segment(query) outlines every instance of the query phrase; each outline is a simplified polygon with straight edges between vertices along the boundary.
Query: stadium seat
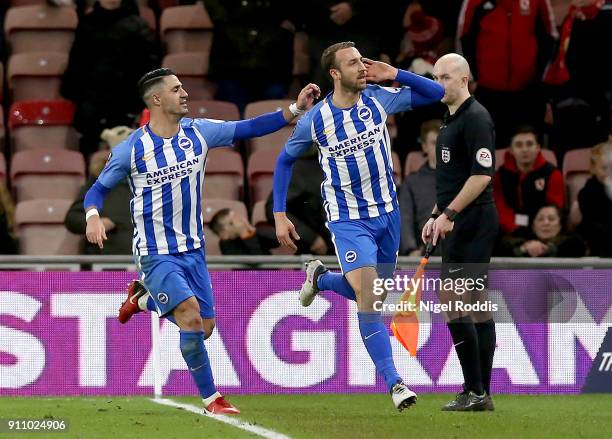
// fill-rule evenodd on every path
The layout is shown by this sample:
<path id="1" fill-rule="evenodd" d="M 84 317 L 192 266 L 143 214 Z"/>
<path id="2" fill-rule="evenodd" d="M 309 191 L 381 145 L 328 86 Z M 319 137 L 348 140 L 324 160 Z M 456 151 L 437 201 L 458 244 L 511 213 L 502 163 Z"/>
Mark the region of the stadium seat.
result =
<path id="1" fill-rule="evenodd" d="M 255 226 L 268 225 L 270 224 L 267 219 L 266 212 L 266 205 L 267 199 L 262 200 L 258 201 L 254 204 L 252 212 L 251 220 L 251 224 Z"/>
<path id="2" fill-rule="evenodd" d="M 166 8 L 162 11 L 160 19 L 160 35 L 166 49 L 166 53 L 191 52 L 201 52 L 210 53 L 213 34 L 213 24 L 205 8 L 201 5 L 189 5 L 187 6 L 179 6 Z"/>
<path id="3" fill-rule="evenodd" d="M 9 53 L 14 54 L 28 52 L 59 52 L 68 53 L 71 48 L 78 19 L 74 7 L 55 7 L 41 4 L 37 5 L 15 7 L 9 8 L 6 15 L 4 27 L 9 49 Z"/>
<path id="4" fill-rule="evenodd" d="M 398 153 L 394 151 L 392 151 L 392 159 L 393 169 L 394 179 L 397 186 L 401 185 L 402 179 L 402 175 L 401 162 Z"/>
<path id="5" fill-rule="evenodd" d="M 404 177 L 410 174 L 417 172 L 423 165 L 427 159 L 422 151 L 410 151 L 407 156 L 404 167 Z"/>
<path id="6" fill-rule="evenodd" d="M 582 148 L 578 149 L 567 151 L 563 160 L 563 174 L 566 186 L 567 205 L 571 207 L 573 203 L 577 198 L 578 194 L 590 176 L 591 148 Z"/>
<path id="7" fill-rule="evenodd" d="M 208 225 L 215 214 L 220 210 L 224 208 L 230 208 L 238 215 L 248 220 L 248 216 L 246 206 L 242 202 L 233 200 L 209 198 L 203 200 L 203 210 L 204 232 L 206 244 L 206 249 L 207 255 L 220 255 L 219 239 L 208 226 Z"/>
<path id="8" fill-rule="evenodd" d="M 85 162 L 81 152 L 57 149 L 37 149 L 17 152 L 12 157 L 10 170 L 11 180 L 17 201 L 52 198 L 73 200 L 84 183 L 85 173 Z"/>
<path id="9" fill-rule="evenodd" d="M 253 202 L 267 199 L 272 189 L 272 182 L 274 169 L 278 152 L 270 149 L 262 149 L 252 153 L 249 157 L 247 168 L 247 173 L 249 185 Z"/>
<path id="10" fill-rule="evenodd" d="M 212 99 L 216 90 L 216 85 L 206 80 L 206 76 L 208 72 L 209 53 L 205 52 L 189 52 L 187 53 L 175 53 L 166 55 L 162 62 L 162 67 L 171 69 L 176 73 L 183 85 L 183 87 L 189 95 L 189 99 Z"/>
<path id="11" fill-rule="evenodd" d="M 238 108 L 234 103 L 214 100 L 189 100 L 188 103 L 189 110 L 188 117 L 197 118 L 204 118 L 222 120 L 239 120 L 240 116 Z"/>
<path id="12" fill-rule="evenodd" d="M 6 160 L 4 154 L 0 153 L 0 181 L 1 181 L 6 184 L 7 169 L 6 168 Z"/>
<path id="13" fill-rule="evenodd" d="M 74 117 L 75 108 L 72 102 L 65 100 L 55 101 L 27 101 L 17 102 L 11 105 L 9 119 L 10 136 L 13 151 L 42 148 L 65 149 L 78 149 L 79 143 L 79 136 L 71 125 Z"/>
<path id="14" fill-rule="evenodd" d="M 48 52 L 50 53 L 26 53 L 13 55 L 9 58 L 7 75 L 9 90 L 11 91 L 12 101 L 51 100 L 60 99 L 60 87 L 61 77 L 67 67 L 68 59 L 68 54 L 62 53 Z"/>
<path id="15" fill-rule="evenodd" d="M 139 5 L 139 11 L 140 17 L 144 19 L 147 23 L 152 31 L 155 32 L 157 28 L 156 19 L 154 12 L 151 8 L 148 7 L 143 5 Z"/>
<path id="16" fill-rule="evenodd" d="M 262 137 L 250 139 L 247 143 L 251 154 L 259 150 L 273 150 L 277 155 L 283 147 L 293 131 L 293 126 L 287 126 L 275 132 Z M 290 100 L 265 100 L 251 103 L 246 106 L 245 111 L 245 118 L 252 118 L 267 112 L 272 112 L 287 107 L 294 101 Z"/>
<path id="17" fill-rule="evenodd" d="M 496 171 L 502 166 L 505 161 L 505 154 L 508 148 L 501 149 L 496 149 L 495 153 L 496 167 Z M 552 150 L 548 149 L 540 149 L 543 155 L 546 160 L 556 166 L 558 166 L 557 158 L 555 154 Z"/>
<path id="18" fill-rule="evenodd" d="M 223 147 L 213 149 L 209 151 L 206 162 L 206 175 L 203 186 L 203 195 L 205 199 L 212 198 L 220 198 L 234 200 L 239 200 L 242 194 L 244 175 L 244 168 L 240 154 L 232 149 Z"/>
<path id="19" fill-rule="evenodd" d="M 4 113 L 3 108 L 0 104 L 0 151 L 4 151 L 5 145 L 5 132 L 4 117 Z"/>
<path id="20" fill-rule="evenodd" d="M 19 248 L 20 254 L 37 255 L 79 254 L 83 237 L 69 232 L 64 225 L 64 217 L 73 201 L 62 199 L 40 199 L 19 202 L 16 206 L 15 217 L 16 230 L 19 238 Z"/>

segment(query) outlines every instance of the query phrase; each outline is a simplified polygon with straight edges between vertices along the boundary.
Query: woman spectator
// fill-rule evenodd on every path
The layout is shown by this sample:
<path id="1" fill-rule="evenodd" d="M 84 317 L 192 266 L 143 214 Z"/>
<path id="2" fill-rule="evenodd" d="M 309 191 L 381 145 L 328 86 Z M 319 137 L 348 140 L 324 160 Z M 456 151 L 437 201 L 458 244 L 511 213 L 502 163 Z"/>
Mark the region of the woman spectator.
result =
<path id="1" fill-rule="evenodd" d="M 549 204 L 540 208 L 533 220 L 530 229 L 526 232 L 519 229 L 515 232 L 502 237 L 500 254 L 504 256 L 537 257 L 581 257 L 586 255 L 587 249 L 585 243 L 577 236 L 563 233 L 563 227 L 561 211 L 555 204 Z"/>

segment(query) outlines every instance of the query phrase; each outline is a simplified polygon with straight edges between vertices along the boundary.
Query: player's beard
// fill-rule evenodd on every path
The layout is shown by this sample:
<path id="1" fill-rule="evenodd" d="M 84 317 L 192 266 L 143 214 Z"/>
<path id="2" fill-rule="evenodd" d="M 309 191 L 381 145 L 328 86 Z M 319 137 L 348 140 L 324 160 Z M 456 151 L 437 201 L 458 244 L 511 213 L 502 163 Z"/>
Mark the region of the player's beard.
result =
<path id="1" fill-rule="evenodd" d="M 360 85 L 357 78 L 351 81 L 341 78 L 340 83 L 343 89 L 347 91 L 348 92 L 355 93 L 361 91 L 365 89 L 367 84 Z"/>

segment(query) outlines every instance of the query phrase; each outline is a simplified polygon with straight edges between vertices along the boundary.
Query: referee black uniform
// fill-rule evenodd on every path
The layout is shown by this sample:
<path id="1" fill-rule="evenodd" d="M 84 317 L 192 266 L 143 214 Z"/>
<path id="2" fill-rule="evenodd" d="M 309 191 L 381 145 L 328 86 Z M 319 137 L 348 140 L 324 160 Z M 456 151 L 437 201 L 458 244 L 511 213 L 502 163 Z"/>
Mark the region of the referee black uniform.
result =
<path id="1" fill-rule="evenodd" d="M 437 207 L 440 212 L 444 211 L 461 190 L 471 175 L 487 175 L 493 177 L 495 170 L 495 135 L 493 121 L 487 110 L 472 97 L 468 97 L 452 115 L 446 113 L 436 144 L 437 163 L 436 178 Z M 474 201 L 455 216 L 453 229 L 441 242 L 442 265 L 441 278 L 484 278 L 486 282 L 488 268 L 499 225 L 498 217 L 493 197 L 492 181 Z M 494 410 L 490 394 L 490 382 L 495 343 L 495 326 L 490 313 L 473 313 L 456 318 L 449 314 L 448 326 L 461 364 L 465 381 L 464 390 L 455 400 L 445 406 L 443 410 L 471 411 L 476 410 Z M 454 296 L 455 300 L 468 301 L 484 301 L 487 291 L 482 291 L 460 296 Z"/>

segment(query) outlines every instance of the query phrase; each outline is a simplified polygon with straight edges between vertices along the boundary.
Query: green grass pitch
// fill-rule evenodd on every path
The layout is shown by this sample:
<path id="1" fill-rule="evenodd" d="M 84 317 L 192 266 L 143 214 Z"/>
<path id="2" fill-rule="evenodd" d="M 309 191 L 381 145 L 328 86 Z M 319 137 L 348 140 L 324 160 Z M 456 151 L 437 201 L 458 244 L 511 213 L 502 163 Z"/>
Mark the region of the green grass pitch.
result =
<path id="1" fill-rule="evenodd" d="M 351 438 L 373 438 L 380 439 L 403 438 L 562 438 L 609 438 L 612 430 L 612 395 L 558 395 L 554 396 L 530 395 L 494 395 L 497 411 L 482 413 L 445 413 L 438 409 L 454 395 L 444 394 L 421 394 L 417 406 L 401 413 L 396 412 L 388 396 L 379 394 L 322 394 L 318 395 L 267 395 L 231 396 L 230 400 L 243 411 L 239 419 L 294 438 Z M 18 398 L 0 397 L 0 418 L 49 418 L 69 420 L 69 431 L 62 433 L 0 433 L 0 437 L 31 438 L 106 438 L 118 439 L 139 438 L 156 439 L 220 438 L 224 439 L 258 437 L 253 434 L 232 426 L 181 409 L 159 405 L 144 397 Z M 201 406 L 200 399 L 193 397 L 170 398 L 178 402 Z"/>

